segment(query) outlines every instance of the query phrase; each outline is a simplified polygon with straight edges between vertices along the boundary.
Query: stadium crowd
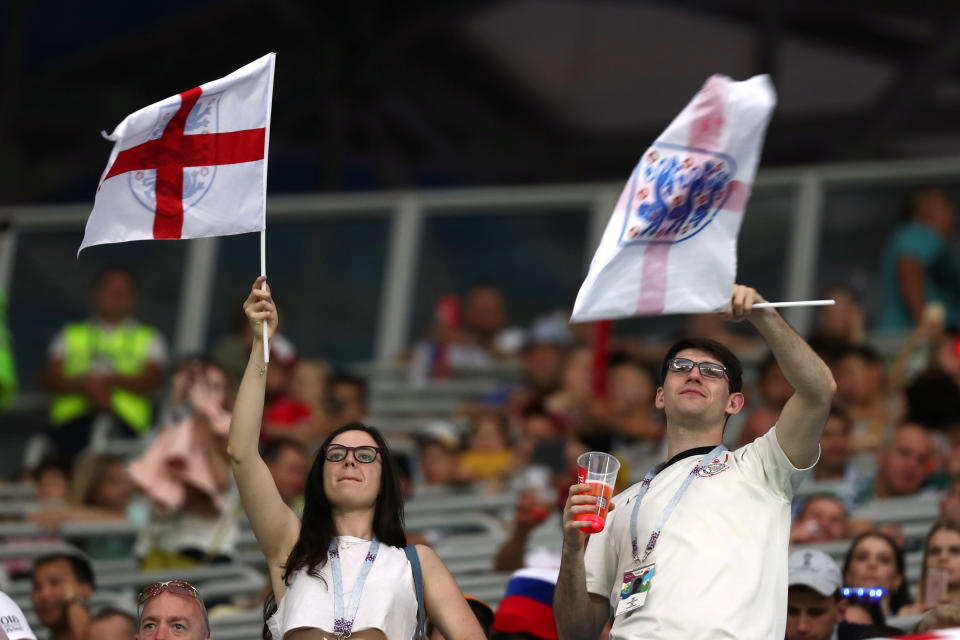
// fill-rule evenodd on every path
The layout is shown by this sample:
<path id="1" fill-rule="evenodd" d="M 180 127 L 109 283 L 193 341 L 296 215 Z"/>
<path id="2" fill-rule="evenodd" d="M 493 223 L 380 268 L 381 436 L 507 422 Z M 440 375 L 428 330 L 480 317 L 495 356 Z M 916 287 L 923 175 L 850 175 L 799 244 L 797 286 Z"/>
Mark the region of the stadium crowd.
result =
<path id="1" fill-rule="evenodd" d="M 11 640 L 45 635 L 53 640 L 149 637 L 188 637 L 209 637 L 219 617 L 259 609 L 268 590 L 265 578 L 254 592 L 219 592 L 203 601 L 188 582 L 146 588 L 135 609 L 120 590 L 114 601 L 96 597 L 97 585 L 117 562 L 144 575 L 192 575 L 200 568 L 244 562 L 246 518 L 231 471 L 227 445 L 233 401 L 255 336 L 244 321 L 207 353 L 172 361 L 164 335 L 136 317 L 138 290 L 131 272 L 111 267 L 93 283 L 92 316 L 68 325 L 51 338 L 43 383 L 50 395 L 49 422 L 20 475 L 9 479 L 28 499 L 0 509 L 4 568 L 1 626 Z M 838 303 L 820 312 L 808 342 L 830 368 L 838 388 L 820 443 L 820 460 L 795 493 L 790 544 L 787 639 L 870 637 L 960 624 L 960 277 L 947 248 L 956 211 L 941 191 L 929 188 L 914 194 L 909 215 L 888 246 L 880 275 L 885 307 L 871 325 L 856 293 L 840 286 L 825 293 Z M 545 313 L 526 328 L 514 327 L 497 284 L 483 281 L 461 295 L 438 299 L 432 328 L 402 357 L 402 389 L 427 390 L 479 378 L 497 381 L 482 392 L 463 394 L 446 416 L 424 415 L 384 430 L 400 467 L 403 496 L 411 502 L 450 496 L 510 496 L 497 511 L 501 530 L 482 570 L 513 575 L 494 608 L 463 590 L 475 615 L 490 638 L 557 638 L 549 603 L 529 608 L 523 599 L 552 590 L 559 566 L 560 515 L 581 454 L 592 449 L 612 453 L 622 462 L 615 492 L 625 489 L 666 456 L 664 416 L 654 408 L 659 369 L 671 342 L 614 336 L 605 351 L 595 344 L 596 326 L 568 324 L 564 311 Z M 271 341 L 260 451 L 283 501 L 299 514 L 312 461 L 326 436 L 352 421 L 376 424 L 375 378 L 336 370 L 314 354 L 303 356 L 282 332 Z M 712 315 L 685 318 L 676 338 L 693 334 L 728 344 L 746 364 L 746 407 L 727 424 L 724 440 L 732 448 L 751 442 L 771 430 L 793 389 L 759 338 Z M 452 516 L 447 524 L 410 518 L 408 540 L 438 546 L 471 527 Z M 17 390 L 11 364 L 0 364 L 0 397 L 8 402 Z M 898 517 L 906 508 L 926 514 L 914 520 Z M 54 551 L 17 556 L 16 547 Z M 85 525 L 97 535 L 79 535 Z"/>

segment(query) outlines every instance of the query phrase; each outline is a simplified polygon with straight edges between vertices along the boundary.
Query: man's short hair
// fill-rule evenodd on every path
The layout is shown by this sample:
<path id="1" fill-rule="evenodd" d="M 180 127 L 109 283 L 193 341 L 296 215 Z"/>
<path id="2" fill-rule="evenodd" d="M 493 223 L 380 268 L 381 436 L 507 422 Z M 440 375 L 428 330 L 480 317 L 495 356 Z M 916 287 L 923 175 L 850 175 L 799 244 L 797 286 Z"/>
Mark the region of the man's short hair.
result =
<path id="1" fill-rule="evenodd" d="M 107 279 L 115 275 L 123 276 L 127 278 L 135 292 L 139 291 L 139 283 L 136 276 L 132 270 L 122 265 L 111 265 L 104 268 L 96 274 L 94 279 L 93 290 L 97 291 L 103 286 Z"/>
<path id="2" fill-rule="evenodd" d="M 714 340 L 702 338 L 689 338 L 678 341 L 671 346 L 661 364 L 660 371 L 660 383 L 662 384 L 666 378 L 668 361 L 681 351 L 689 349 L 705 352 L 715 358 L 726 368 L 729 393 L 737 393 L 742 391 L 743 384 L 742 380 L 743 370 L 740 361 L 732 351 L 722 344 Z"/>
<path id="3" fill-rule="evenodd" d="M 66 561 L 69 565 L 78 583 L 88 585 L 95 590 L 96 587 L 95 578 L 93 570 L 88 560 L 84 557 L 78 554 L 66 553 L 59 552 L 44 555 L 39 557 L 34 561 L 33 567 L 34 573 L 38 567 L 60 560 Z"/>
<path id="4" fill-rule="evenodd" d="M 116 616 L 120 617 L 127 623 L 130 636 L 135 636 L 139 628 L 137 617 L 133 614 L 121 608 L 113 606 L 108 606 L 97 610 L 92 616 L 90 622 L 102 621 Z"/>

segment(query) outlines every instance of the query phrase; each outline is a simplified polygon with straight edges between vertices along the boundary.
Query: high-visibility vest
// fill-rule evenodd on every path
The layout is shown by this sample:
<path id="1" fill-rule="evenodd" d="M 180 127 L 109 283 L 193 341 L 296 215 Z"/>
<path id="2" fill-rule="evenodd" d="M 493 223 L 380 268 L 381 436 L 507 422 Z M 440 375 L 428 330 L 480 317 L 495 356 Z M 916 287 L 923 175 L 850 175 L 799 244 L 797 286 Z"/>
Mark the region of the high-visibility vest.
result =
<path id="1" fill-rule="evenodd" d="M 79 377 L 90 370 L 95 355 L 109 358 L 116 373 L 127 376 L 138 376 L 146 365 L 149 346 L 154 336 L 154 329 L 141 325 L 122 326 L 108 333 L 88 322 L 68 324 L 64 330 L 65 351 L 62 371 L 67 378 Z M 115 386 L 111 391 L 111 410 L 136 432 L 143 433 L 150 427 L 151 405 L 148 397 Z M 50 418 L 54 426 L 59 426 L 69 421 L 91 413 L 92 406 L 83 394 L 65 394 L 56 396 L 52 401 Z"/>
<path id="2" fill-rule="evenodd" d="M 18 391 L 18 381 L 15 368 L 11 341 L 9 331 L 6 325 L 5 315 L 6 305 L 4 295 L 0 291 L 0 410 L 12 403 Z"/>

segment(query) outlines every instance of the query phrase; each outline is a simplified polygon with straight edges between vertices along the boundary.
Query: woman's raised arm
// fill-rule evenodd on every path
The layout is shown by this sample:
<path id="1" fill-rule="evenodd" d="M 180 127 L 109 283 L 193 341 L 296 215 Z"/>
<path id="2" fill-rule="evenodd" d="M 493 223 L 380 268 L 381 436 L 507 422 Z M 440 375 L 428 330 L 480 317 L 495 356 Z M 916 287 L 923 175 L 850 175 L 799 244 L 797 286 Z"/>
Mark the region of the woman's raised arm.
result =
<path id="1" fill-rule="evenodd" d="M 265 278 L 258 278 L 243 306 L 248 319 L 252 325 L 254 340 L 249 360 L 239 388 L 233 411 L 228 441 L 228 452 L 244 508 L 263 553 L 271 567 L 284 563 L 299 534 L 300 520 L 281 498 L 269 469 L 259 454 L 259 439 L 264 407 L 266 369 L 268 365 L 263 361 L 262 324 L 267 321 L 269 336 L 274 335 L 278 321 L 278 313 L 268 288 L 260 290 Z"/>

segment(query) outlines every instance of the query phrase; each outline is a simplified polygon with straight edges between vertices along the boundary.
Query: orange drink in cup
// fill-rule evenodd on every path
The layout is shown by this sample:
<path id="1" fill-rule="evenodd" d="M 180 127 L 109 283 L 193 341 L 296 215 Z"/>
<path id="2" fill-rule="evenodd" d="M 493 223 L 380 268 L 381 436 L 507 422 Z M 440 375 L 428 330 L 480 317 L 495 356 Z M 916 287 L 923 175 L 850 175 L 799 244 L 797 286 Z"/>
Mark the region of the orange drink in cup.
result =
<path id="1" fill-rule="evenodd" d="M 589 533 L 597 533 L 603 530 L 613 490 L 621 463 L 613 456 L 603 452 L 592 451 L 582 454 L 578 459 L 578 484 L 590 484 L 590 488 L 584 495 L 597 496 L 597 500 L 594 512 L 578 514 L 575 519 L 581 521 L 590 522 L 591 526 L 583 530 Z"/>

